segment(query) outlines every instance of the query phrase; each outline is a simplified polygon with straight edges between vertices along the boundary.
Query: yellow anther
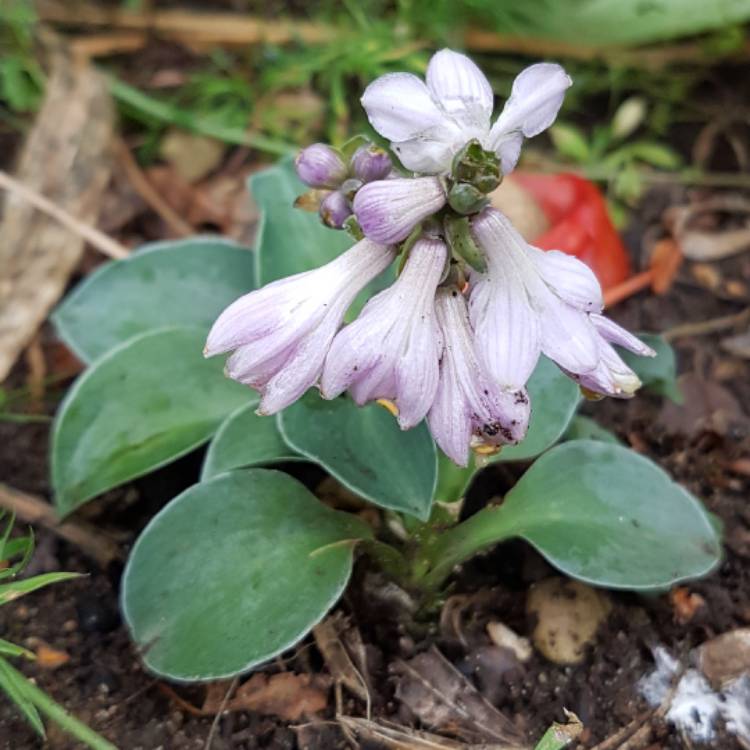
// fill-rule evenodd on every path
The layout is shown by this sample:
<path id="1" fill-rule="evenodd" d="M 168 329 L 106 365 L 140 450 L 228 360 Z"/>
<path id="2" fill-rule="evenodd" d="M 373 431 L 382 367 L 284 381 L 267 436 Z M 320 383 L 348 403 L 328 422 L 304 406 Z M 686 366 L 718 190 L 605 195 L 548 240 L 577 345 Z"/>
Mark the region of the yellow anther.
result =
<path id="1" fill-rule="evenodd" d="M 387 399 L 378 399 L 377 403 L 391 413 L 391 416 L 398 417 L 399 412 L 397 407 L 395 403 Z"/>

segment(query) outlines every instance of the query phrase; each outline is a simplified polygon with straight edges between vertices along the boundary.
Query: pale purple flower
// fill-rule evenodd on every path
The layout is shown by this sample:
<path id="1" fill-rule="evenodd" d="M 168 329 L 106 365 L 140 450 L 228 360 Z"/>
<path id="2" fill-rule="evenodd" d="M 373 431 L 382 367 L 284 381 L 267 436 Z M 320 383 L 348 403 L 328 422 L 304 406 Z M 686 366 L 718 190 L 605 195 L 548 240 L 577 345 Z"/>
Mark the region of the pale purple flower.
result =
<path id="1" fill-rule="evenodd" d="M 316 383 L 321 373 L 326 354 L 347 310 L 360 290 L 377 276 L 394 260 L 394 249 L 364 239 L 335 259 L 322 267 L 273 282 L 236 300 L 217 319 L 209 334 L 204 354 L 210 356 L 234 350 L 227 362 L 226 372 L 229 377 L 260 391 L 261 397 L 258 413 L 266 415 L 279 411 L 295 401 L 310 387 Z"/>
<path id="2" fill-rule="evenodd" d="M 530 413 L 529 397 L 524 388 L 510 390 L 501 388 L 489 375 L 477 358 L 465 298 L 455 286 L 439 288 L 435 302 L 436 314 L 442 337 L 443 349 L 440 365 L 439 383 L 432 406 L 427 417 L 429 428 L 436 442 L 446 455 L 459 466 L 467 466 L 470 447 L 493 446 L 519 442 L 526 434 Z"/>
<path id="3" fill-rule="evenodd" d="M 361 100 L 372 126 L 387 139 L 405 167 L 416 172 L 442 175 L 450 170 L 453 156 L 470 140 L 477 139 L 485 149 L 496 153 L 506 174 L 513 170 L 518 159 L 523 138 L 537 135 L 552 124 L 562 103 L 566 89 L 571 85 L 571 80 L 560 65 L 540 62 L 527 68 L 515 78 L 510 98 L 492 126 L 493 94 L 490 84 L 476 65 L 464 55 L 445 49 L 431 57 L 426 76 L 426 83 L 412 74 L 402 73 L 385 74 L 368 86 Z"/>
<path id="4" fill-rule="evenodd" d="M 396 404 L 400 428 L 408 429 L 419 423 L 431 407 L 438 384 L 439 360 L 441 345 L 434 310 L 435 291 L 443 273 L 447 256 L 447 247 L 442 241 L 422 237 L 414 244 L 402 272 L 393 285 L 371 299 L 356 320 L 342 329 L 334 339 L 325 362 L 319 388 L 324 398 L 331 399 L 348 389 L 356 402 L 361 405 L 371 400 L 388 399 Z"/>
<path id="5" fill-rule="evenodd" d="M 389 154 L 383 149 L 373 145 L 359 147 L 353 156 L 350 165 L 352 171 L 355 176 L 364 183 L 385 179 L 391 173 L 393 166 Z"/>
<path id="6" fill-rule="evenodd" d="M 329 145 L 321 143 L 315 143 L 301 150 L 296 156 L 295 163 L 296 172 L 302 182 L 313 188 L 327 188 L 332 189 L 337 187 L 345 180 L 348 173 L 348 169 L 339 153 Z"/>
<path id="7" fill-rule="evenodd" d="M 436 177 L 420 177 L 418 178 L 396 178 L 371 182 L 362 186 L 353 199 L 353 209 L 360 226 L 366 236 L 376 242 L 387 244 L 395 244 L 407 238 L 415 226 L 441 209 L 447 200 L 442 181 Z"/>
<path id="8" fill-rule="evenodd" d="M 328 226 L 334 229 L 341 229 L 345 221 L 352 213 L 352 209 L 350 203 L 341 190 L 335 190 L 330 193 L 322 200 L 319 211 L 319 214 L 323 222 Z"/>
<path id="9" fill-rule="evenodd" d="M 558 251 L 544 252 L 526 243 L 507 218 L 495 209 L 488 208 L 471 221 L 474 238 L 487 259 L 486 273 L 472 275 L 469 311 L 475 333 L 478 354 L 484 365 L 504 388 L 521 388 L 531 375 L 541 352 L 553 360 L 565 371 L 590 390 L 618 397 L 630 397 L 640 384 L 634 372 L 625 365 L 609 344 L 616 343 L 642 355 L 653 356 L 654 352 L 623 329 L 600 315 L 603 305 L 600 286 L 592 271 L 577 259 Z"/>

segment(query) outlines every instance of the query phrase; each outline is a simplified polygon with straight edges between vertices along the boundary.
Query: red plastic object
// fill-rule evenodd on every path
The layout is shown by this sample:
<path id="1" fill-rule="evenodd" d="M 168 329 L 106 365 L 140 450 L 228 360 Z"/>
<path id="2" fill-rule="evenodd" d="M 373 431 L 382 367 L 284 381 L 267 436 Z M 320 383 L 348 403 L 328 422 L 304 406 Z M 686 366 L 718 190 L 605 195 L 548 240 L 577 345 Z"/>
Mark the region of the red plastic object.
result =
<path id="1" fill-rule="evenodd" d="M 630 277 L 630 263 L 627 253 L 609 216 L 604 199 L 598 188 L 591 182 L 574 174 L 562 173 L 553 175 L 517 172 L 512 177 L 523 188 L 533 195 L 550 221 L 551 227 L 533 241 L 534 245 L 546 250 L 557 249 L 577 257 L 588 265 L 594 272 L 605 290 L 613 287 Z"/>

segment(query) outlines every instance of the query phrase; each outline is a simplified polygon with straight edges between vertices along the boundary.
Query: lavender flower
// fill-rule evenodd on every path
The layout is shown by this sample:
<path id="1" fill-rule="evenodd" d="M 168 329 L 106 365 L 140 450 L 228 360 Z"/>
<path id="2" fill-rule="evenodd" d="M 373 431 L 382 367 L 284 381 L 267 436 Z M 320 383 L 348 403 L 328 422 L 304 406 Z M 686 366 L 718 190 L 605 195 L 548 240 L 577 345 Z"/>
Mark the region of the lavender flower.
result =
<path id="1" fill-rule="evenodd" d="M 238 299 L 221 314 L 210 331 L 204 352 L 206 357 L 234 350 L 227 363 L 226 370 L 228 376 L 260 391 L 262 396 L 258 413 L 266 415 L 279 411 L 295 401 L 319 379 L 329 346 L 341 324 L 345 313 L 360 290 L 386 268 L 394 258 L 394 249 L 364 239 L 337 258 L 322 267 L 271 283 Z"/>
<path id="2" fill-rule="evenodd" d="M 328 144 L 317 143 L 309 146 L 300 151 L 295 160 L 295 167 L 300 180 L 310 187 L 332 189 L 338 187 L 346 178 L 348 169 L 339 153 Z"/>
<path id="3" fill-rule="evenodd" d="M 454 155 L 472 139 L 478 140 L 484 148 L 495 153 L 501 161 L 503 173 L 512 171 L 518 159 L 523 138 L 537 135 L 552 124 L 562 103 L 566 89 L 572 84 L 571 80 L 560 65 L 545 63 L 533 65 L 521 72 L 513 84 L 511 95 L 494 125 L 490 126 L 494 96 L 488 81 L 476 65 L 464 55 L 445 49 L 433 55 L 429 63 L 425 82 L 412 74 L 394 73 L 383 75 L 368 86 L 361 100 L 372 126 L 387 139 L 405 167 L 419 173 L 440 174 L 449 172 Z"/>
<path id="4" fill-rule="evenodd" d="M 334 339 L 325 362 L 320 387 L 323 398 L 332 399 L 348 389 L 356 402 L 361 405 L 371 400 L 386 399 L 393 401 L 398 409 L 398 422 L 402 429 L 412 428 L 423 419 L 432 405 L 438 383 L 438 363 L 441 344 L 434 312 L 435 291 L 443 272 L 447 255 L 446 245 L 440 240 L 422 237 L 414 244 L 401 274 L 391 287 L 375 296 L 368 302 L 358 318 L 339 332 Z"/>
<path id="5" fill-rule="evenodd" d="M 469 309 L 475 332 L 479 358 L 491 374 L 506 388 L 520 388 L 526 383 L 541 353 L 551 358 L 566 372 L 592 391 L 618 397 L 629 397 L 640 385 L 638 378 L 617 355 L 609 342 L 622 345 L 641 355 L 654 356 L 653 351 L 614 323 L 599 315 L 603 306 L 600 286 L 593 273 L 584 263 L 559 251 L 544 252 L 527 244 L 505 216 L 494 209 L 488 208 L 471 221 L 474 239 L 487 258 L 487 273 L 473 275 Z"/>
<path id="6" fill-rule="evenodd" d="M 372 182 L 364 185 L 357 193 L 353 202 L 353 210 L 362 230 L 366 236 L 376 242 L 387 244 L 397 243 L 405 239 L 418 223 L 440 210 L 446 202 L 446 194 L 440 179 L 435 177 L 422 177 L 420 178 L 397 178 Z"/>
<path id="7" fill-rule="evenodd" d="M 320 216 L 324 224 L 334 229 L 341 229 L 345 221 L 352 213 L 351 205 L 341 190 L 335 190 L 328 194 L 321 203 L 319 211 Z"/>
<path id="8" fill-rule="evenodd" d="M 488 374 L 477 358 L 465 299 L 456 286 L 439 288 L 435 301 L 436 313 L 444 346 L 440 366 L 439 384 L 427 420 L 433 437 L 444 453 L 460 466 L 467 466 L 470 447 L 479 448 L 519 442 L 526 434 L 530 413 L 529 399 L 525 389 L 511 390 L 502 389 Z"/>
<path id="9" fill-rule="evenodd" d="M 359 147 L 352 158 L 350 166 L 353 173 L 356 177 L 364 183 L 385 179 L 392 172 L 392 163 L 389 154 L 384 150 L 373 145 Z"/>

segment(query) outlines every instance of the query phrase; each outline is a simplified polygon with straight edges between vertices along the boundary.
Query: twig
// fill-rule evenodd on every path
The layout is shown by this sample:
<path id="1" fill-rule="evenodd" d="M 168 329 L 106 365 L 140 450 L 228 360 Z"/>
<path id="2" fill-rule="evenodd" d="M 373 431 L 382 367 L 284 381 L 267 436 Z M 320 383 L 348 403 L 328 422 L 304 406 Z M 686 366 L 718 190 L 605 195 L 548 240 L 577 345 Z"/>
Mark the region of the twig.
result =
<path id="1" fill-rule="evenodd" d="M 738 313 L 693 323 L 688 323 L 676 326 L 665 331 L 662 335 L 665 340 L 669 341 L 692 336 L 696 336 L 714 333 L 736 327 L 740 327 L 746 324 L 750 323 L 750 306 Z"/>
<path id="2" fill-rule="evenodd" d="M 37 192 L 29 188 L 5 172 L 0 169 L 0 188 L 24 200 L 84 239 L 100 252 L 114 259 L 121 259 L 128 256 L 129 252 L 125 247 L 97 229 L 79 220 Z"/>
<path id="3" fill-rule="evenodd" d="M 177 213 L 160 195 L 140 168 L 124 141 L 118 138 L 115 141 L 115 149 L 118 160 L 132 186 L 144 201 L 158 214 L 176 237 L 187 237 L 195 234 L 194 228 L 186 221 L 180 217 Z"/>
<path id="4" fill-rule="evenodd" d="M 99 530 L 81 521 L 68 521 L 61 523 L 51 505 L 42 499 L 12 488 L 4 484 L 0 484 L 0 506 L 12 512 L 21 520 L 27 523 L 38 524 L 44 527 L 75 545 L 105 568 L 113 561 L 122 559 L 123 555 L 118 545 Z"/>
<path id="5" fill-rule="evenodd" d="M 648 270 L 632 276 L 621 283 L 604 291 L 604 303 L 606 307 L 610 307 L 637 293 L 649 287 L 652 283 L 654 274 L 653 270 Z"/>
<path id="6" fill-rule="evenodd" d="M 227 690 L 212 723 L 204 746 L 204 750 L 210 750 L 216 732 L 222 715 L 225 710 L 232 693 L 233 693 L 237 686 L 239 681 L 239 676 L 236 676 L 232 681 Z"/>
<path id="7" fill-rule="evenodd" d="M 203 717 L 209 714 L 190 703 L 177 694 L 175 690 L 165 683 L 158 683 L 157 687 L 161 692 L 174 702 L 181 708 L 190 714 L 197 717 Z"/>

